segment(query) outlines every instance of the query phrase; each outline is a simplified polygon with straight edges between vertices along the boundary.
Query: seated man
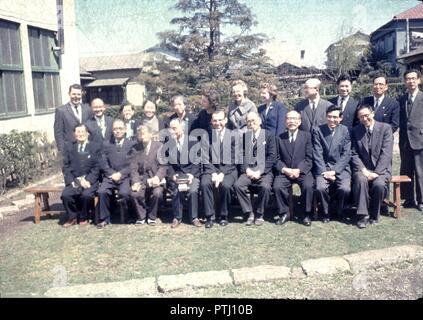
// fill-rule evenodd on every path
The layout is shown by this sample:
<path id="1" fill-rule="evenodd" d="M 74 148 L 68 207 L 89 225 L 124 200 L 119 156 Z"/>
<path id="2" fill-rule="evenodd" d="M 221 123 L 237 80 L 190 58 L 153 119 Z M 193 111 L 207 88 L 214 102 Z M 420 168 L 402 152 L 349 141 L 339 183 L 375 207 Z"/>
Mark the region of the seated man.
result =
<path id="1" fill-rule="evenodd" d="M 130 183 L 129 176 L 130 172 L 129 165 L 129 155 L 132 149 L 135 144 L 132 140 L 125 138 L 126 128 L 124 122 L 118 119 L 113 122 L 113 137 L 109 142 L 105 142 L 103 148 L 102 164 L 101 168 L 102 172 L 102 181 L 98 191 L 100 214 L 100 223 L 96 226 L 100 229 L 105 227 L 110 221 L 110 197 L 111 199 L 113 189 L 118 189 L 119 195 L 127 206 L 130 194 Z"/>
<path id="2" fill-rule="evenodd" d="M 131 176 L 131 187 L 132 191 L 131 196 L 136 209 L 137 219 L 136 224 L 145 224 L 147 221 L 148 225 L 155 226 L 159 203 L 163 195 L 163 187 L 160 182 L 166 177 L 167 171 L 167 166 L 163 165 L 159 162 L 158 156 L 160 155 L 159 151 L 162 146 L 161 142 L 153 140 L 153 132 L 150 126 L 141 125 L 138 130 L 138 140 L 140 144 L 140 148 L 133 157 L 130 162 Z"/>
<path id="3" fill-rule="evenodd" d="M 274 191 L 280 217 L 275 224 L 282 225 L 289 219 L 289 190 L 295 182 L 301 187 L 301 203 L 305 210 L 303 218 L 303 224 L 307 226 L 311 226 L 311 221 L 310 217 L 312 209 L 314 179 L 311 171 L 313 158 L 312 149 L 311 134 L 305 131 L 299 130 L 301 123 L 301 116 L 299 112 L 293 110 L 286 113 L 286 127 L 288 131 L 281 134 L 277 140 L 277 158 L 275 166 L 276 176 L 274 182 Z"/>
<path id="4" fill-rule="evenodd" d="M 210 136 L 209 161 L 203 165 L 203 174 L 201 178 L 201 185 L 203 196 L 205 212 L 207 219 L 205 227 L 210 229 L 213 225 L 215 220 L 215 203 L 213 193 L 213 189 L 218 190 L 220 198 L 220 225 L 225 226 L 228 224 L 228 219 L 229 207 L 231 199 L 231 189 L 233 185 L 238 177 L 235 161 L 235 142 L 230 130 L 226 128 L 227 118 L 224 110 L 221 109 L 213 112 L 211 118 L 212 132 L 212 136 Z"/>
<path id="5" fill-rule="evenodd" d="M 352 129 L 352 158 L 353 180 L 353 193 L 354 199 L 357 205 L 357 214 L 359 219 L 357 224 L 358 228 L 365 228 L 369 224 L 377 223 L 380 215 L 380 209 L 386 190 L 386 186 L 391 176 L 392 164 L 393 142 L 393 136 L 391 126 L 386 123 L 378 122 L 374 120 L 374 112 L 371 106 L 367 105 L 362 105 L 358 107 L 357 115 L 361 123 Z"/>
<path id="6" fill-rule="evenodd" d="M 201 224 L 198 218 L 198 195 L 200 172 L 200 161 L 201 155 L 193 154 L 192 148 L 198 140 L 195 138 L 190 139 L 190 137 L 184 134 L 184 125 L 177 117 L 169 122 L 169 128 L 172 138 L 165 144 L 170 146 L 167 156 L 169 165 L 168 183 L 168 187 L 172 194 L 172 206 L 174 218 L 170 228 L 175 228 L 181 223 L 183 211 L 182 198 L 185 197 L 185 192 L 188 192 L 188 209 L 192 224 L 201 228 Z"/>
<path id="7" fill-rule="evenodd" d="M 112 134 L 112 130 L 113 118 L 105 115 L 106 108 L 102 99 L 96 98 L 91 101 L 91 105 L 92 115 L 85 123 L 87 127 L 90 134 L 88 140 L 97 142 L 101 144 L 105 141 L 110 141 Z"/>
<path id="8" fill-rule="evenodd" d="M 101 146 L 97 143 L 88 141 L 88 132 L 87 127 L 83 124 L 77 124 L 74 129 L 75 142 L 65 142 L 63 157 L 63 168 L 65 188 L 61 196 L 65 210 L 67 214 L 68 218 L 67 222 L 62 226 L 66 228 L 71 226 L 77 224 L 78 220 L 80 225 L 88 225 L 88 214 L 98 186 L 99 176 L 99 170 L 101 158 Z"/>
<path id="9" fill-rule="evenodd" d="M 270 197 L 273 178 L 272 170 L 276 157 L 275 141 L 274 136 L 266 133 L 266 130 L 261 129 L 261 119 L 257 112 L 249 112 L 246 118 L 247 126 L 247 130 L 244 134 L 243 140 L 244 146 L 244 156 L 241 168 L 241 175 L 235 183 L 234 188 L 243 212 L 248 218 L 246 223 L 247 227 L 253 224 L 260 226 L 264 221 L 264 212 L 268 204 Z M 247 195 L 247 191 L 250 186 L 258 187 L 258 198 L 255 205 L 256 209 L 256 216 L 254 213 L 250 197 Z"/>
<path id="10" fill-rule="evenodd" d="M 137 137 L 136 132 L 137 134 L 137 129 L 140 124 L 140 121 L 135 119 L 134 118 L 135 113 L 135 109 L 134 105 L 127 101 L 124 101 L 121 105 L 119 111 L 121 117 L 125 124 L 126 128 L 126 133 L 125 137 L 132 140 L 136 140 Z"/>
<path id="11" fill-rule="evenodd" d="M 314 168 L 314 173 L 316 181 L 316 192 L 323 209 L 323 217 L 322 221 L 325 223 L 330 222 L 329 201 L 336 204 L 336 214 L 340 220 L 344 219 L 343 211 L 344 199 L 348 199 L 350 193 L 351 177 L 350 161 L 351 159 L 351 142 L 348 128 L 340 123 L 342 120 L 342 114 L 341 107 L 333 105 L 327 108 L 326 115 L 327 124 L 316 127 L 312 129 Z"/>

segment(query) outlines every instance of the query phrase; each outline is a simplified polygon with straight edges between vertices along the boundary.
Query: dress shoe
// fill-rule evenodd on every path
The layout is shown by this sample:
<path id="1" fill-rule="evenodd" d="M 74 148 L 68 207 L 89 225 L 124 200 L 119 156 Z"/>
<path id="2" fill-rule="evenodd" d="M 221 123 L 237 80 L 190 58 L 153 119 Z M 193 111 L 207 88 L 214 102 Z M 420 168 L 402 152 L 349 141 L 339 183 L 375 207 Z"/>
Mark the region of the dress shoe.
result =
<path id="1" fill-rule="evenodd" d="M 104 229 L 106 227 L 107 223 L 106 221 L 103 221 L 97 224 L 97 229 Z"/>
<path id="2" fill-rule="evenodd" d="M 251 226 L 254 222 L 254 213 L 250 213 L 248 218 L 246 222 L 246 226 Z"/>
<path id="3" fill-rule="evenodd" d="M 201 227 L 202 225 L 198 218 L 196 218 L 192 220 L 192 224 L 197 227 Z"/>
<path id="4" fill-rule="evenodd" d="M 306 216 L 303 220 L 303 225 L 307 226 L 311 226 L 311 221 L 310 217 Z"/>
<path id="5" fill-rule="evenodd" d="M 276 225 L 282 225 L 288 221 L 288 215 L 286 214 L 282 214 L 284 215 L 281 215 L 279 219 L 276 221 Z"/>
<path id="6" fill-rule="evenodd" d="M 155 226 L 156 224 L 156 220 L 154 219 L 148 219 L 147 222 L 148 225 L 151 226 Z"/>
<path id="7" fill-rule="evenodd" d="M 141 220 L 136 220 L 135 224 L 138 225 L 144 225 L 146 223 L 145 219 Z"/>
<path id="8" fill-rule="evenodd" d="M 414 200 L 405 200 L 402 206 L 404 208 L 415 208 L 416 206 L 416 204 Z"/>
<path id="9" fill-rule="evenodd" d="M 214 221 L 212 220 L 207 220 L 205 224 L 205 228 L 212 228 L 214 224 Z"/>
<path id="10" fill-rule="evenodd" d="M 89 223 L 89 221 L 87 220 L 81 220 L 79 223 L 80 226 L 88 225 Z"/>
<path id="11" fill-rule="evenodd" d="M 171 225 L 171 228 L 174 228 L 178 227 L 181 222 L 181 221 L 176 218 L 174 218 Z"/>
<path id="12" fill-rule="evenodd" d="M 380 208 L 380 213 L 384 215 L 389 215 L 389 209 L 387 205 L 383 205 L 383 203 Z"/>
<path id="13" fill-rule="evenodd" d="M 227 226 L 228 224 L 228 220 L 224 219 L 221 219 L 219 223 L 221 227 L 222 226 Z"/>
<path id="14" fill-rule="evenodd" d="M 73 219 L 69 220 L 65 223 L 63 225 L 64 228 L 67 228 L 77 224 L 77 219 Z"/>
<path id="15" fill-rule="evenodd" d="M 417 206 L 417 210 L 421 212 L 423 211 L 423 203 L 419 203 Z"/>
<path id="16" fill-rule="evenodd" d="M 263 217 L 261 216 L 256 219 L 255 220 L 254 224 L 257 226 L 259 226 L 263 225 L 264 221 Z"/>
<path id="17" fill-rule="evenodd" d="M 373 225 L 371 224 L 375 224 L 379 223 L 379 220 L 377 219 L 370 219 L 369 222 L 369 224 Z"/>
<path id="18" fill-rule="evenodd" d="M 366 216 L 362 217 L 357 223 L 357 227 L 361 229 L 366 228 L 369 222 L 369 218 Z"/>

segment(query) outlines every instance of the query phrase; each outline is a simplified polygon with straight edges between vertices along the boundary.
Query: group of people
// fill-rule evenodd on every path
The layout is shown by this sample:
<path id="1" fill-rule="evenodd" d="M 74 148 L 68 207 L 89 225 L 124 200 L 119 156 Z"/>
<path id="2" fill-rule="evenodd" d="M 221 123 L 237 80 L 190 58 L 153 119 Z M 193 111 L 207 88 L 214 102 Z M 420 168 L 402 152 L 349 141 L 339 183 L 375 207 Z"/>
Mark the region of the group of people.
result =
<path id="1" fill-rule="evenodd" d="M 322 221 L 326 223 L 336 217 L 341 220 L 346 220 L 344 206 L 348 202 L 357 208 L 357 227 L 362 228 L 379 221 L 392 172 L 393 133 L 399 129 L 401 161 L 400 173 L 410 177 L 413 182 L 401 185 L 401 195 L 404 200 L 403 206 L 423 211 L 423 94 L 418 90 L 422 74 L 417 70 L 407 70 L 403 76 L 407 92 L 397 101 L 387 95 L 388 81 L 384 74 L 373 78 L 373 95 L 358 101 L 351 97 L 352 81 L 348 76 L 341 76 L 337 81 L 338 96 L 329 101 L 320 98 L 320 80 L 312 78 L 303 85 L 305 99 L 299 102 L 293 110 L 288 110 L 278 98 L 276 85 L 263 83 L 259 89 L 263 103 L 257 107 L 247 96 L 248 88 L 242 80 L 233 81 L 231 94 L 233 98 L 228 109 L 221 107 L 218 91 L 212 89 L 204 90 L 201 101 L 203 108 L 196 117 L 186 110 L 185 98 L 179 94 L 170 101 L 175 113 L 163 122 L 157 117 L 155 103 L 146 101 L 141 119 L 134 119 L 135 109 L 128 101 L 122 104 L 119 119 L 113 119 L 105 115 L 105 104 L 99 97 L 91 101 L 91 107 L 82 103 L 82 86 L 72 85 L 69 90 L 70 102 L 56 109 L 54 131 L 58 149 L 63 155 L 63 171 L 65 183 L 62 199 L 68 218 L 63 227 L 88 224 L 88 216 L 95 194 L 99 200 L 99 229 L 110 224 L 110 209 L 113 192 L 117 192 L 134 214 L 136 224 L 155 225 L 164 191 L 168 190 L 172 199 L 173 220 L 170 227 L 175 228 L 182 222 L 185 199 L 191 223 L 199 228 L 203 225 L 199 218 L 199 190 L 203 203 L 206 229 L 217 223 L 224 226 L 228 225 L 231 202 L 236 196 L 246 220 L 246 225 L 262 225 L 269 209 L 272 191 L 278 209 L 276 224 L 282 225 L 290 219 L 290 190 L 295 182 L 301 189 L 302 224 L 310 227 L 314 197 L 320 205 Z M 252 201 L 251 193 L 257 193 L 256 201 Z"/>

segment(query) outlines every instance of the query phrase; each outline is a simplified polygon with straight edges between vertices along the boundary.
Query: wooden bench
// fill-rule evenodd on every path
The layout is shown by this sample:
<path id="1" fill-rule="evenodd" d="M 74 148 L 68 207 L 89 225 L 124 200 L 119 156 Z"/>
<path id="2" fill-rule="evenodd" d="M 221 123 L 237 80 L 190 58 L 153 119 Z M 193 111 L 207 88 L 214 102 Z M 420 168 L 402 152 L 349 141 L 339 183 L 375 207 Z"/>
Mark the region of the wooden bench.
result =
<path id="1" fill-rule="evenodd" d="M 388 204 L 389 206 L 394 207 L 394 217 L 399 219 L 400 215 L 401 204 L 400 189 L 400 184 L 403 183 L 407 183 L 411 182 L 411 180 L 408 176 L 404 175 L 399 175 L 401 176 L 392 176 L 389 182 L 393 184 L 393 202 L 392 202 L 388 200 Z"/>
<path id="2" fill-rule="evenodd" d="M 48 217 L 54 214 L 56 214 L 64 211 L 52 211 L 50 208 L 48 198 L 49 200 L 49 192 L 62 192 L 65 186 L 38 185 L 38 186 L 30 187 L 23 190 L 28 193 L 33 193 L 35 198 L 34 215 L 35 224 L 40 224 L 41 214 L 42 211 L 46 213 Z M 44 206 L 43 210 L 41 207 L 41 199 L 42 199 Z"/>

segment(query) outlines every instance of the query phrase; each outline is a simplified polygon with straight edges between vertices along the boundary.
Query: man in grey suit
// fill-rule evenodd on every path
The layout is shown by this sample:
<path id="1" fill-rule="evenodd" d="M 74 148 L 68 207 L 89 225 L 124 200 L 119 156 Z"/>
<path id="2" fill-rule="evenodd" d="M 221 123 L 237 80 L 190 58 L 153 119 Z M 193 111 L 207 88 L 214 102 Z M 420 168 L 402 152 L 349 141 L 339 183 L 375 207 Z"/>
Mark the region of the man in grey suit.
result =
<path id="1" fill-rule="evenodd" d="M 336 213 L 339 219 L 343 220 L 344 217 L 343 212 L 344 199 L 347 199 L 350 193 L 351 175 L 350 163 L 351 157 L 351 142 L 348 127 L 339 123 L 343 120 L 341 108 L 335 105 L 331 105 L 327 110 L 327 124 L 316 127 L 312 130 L 313 148 L 314 170 L 316 181 L 316 193 L 322 205 L 323 211 L 323 223 L 330 222 L 329 201 L 336 204 Z"/>
<path id="2" fill-rule="evenodd" d="M 57 147 L 60 152 L 63 152 L 65 142 L 75 142 L 74 133 L 74 129 L 77 124 L 85 123 L 90 116 L 91 112 L 89 106 L 81 102 L 83 90 L 82 86 L 78 84 L 74 84 L 69 87 L 69 91 L 68 93 L 71 101 L 55 109 L 54 135 Z"/>
<path id="3" fill-rule="evenodd" d="M 417 208 L 419 211 L 423 211 L 423 94 L 419 89 L 419 85 L 421 81 L 421 73 L 417 70 L 410 70 L 405 72 L 404 76 L 404 80 L 407 91 L 400 99 L 400 120 L 399 143 L 401 161 L 400 174 L 409 176 L 413 181 L 410 183 L 401 184 L 401 198 L 405 199 L 403 207 L 408 208 L 414 208 L 416 205 L 415 201 L 414 184 L 416 185 L 416 198 L 418 203 Z"/>
<path id="4" fill-rule="evenodd" d="M 306 81 L 304 85 L 304 94 L 306 99 L 302 100 L 296 105 L 294 109 L 301 114 L 301 124 L 300 129 L 304 131 L 311 132 L 312 127 L 321 125 L 326 123 L 326 108 L 332 105 L 329 101 L 320 98 L 319 90 L 320 90 L 321 81 L 316 78 L 311 78 Z"/>
<path id="5" fill-rule="evenodd" d="M 393 138 L 392 130 L 389 124 L 378 122 L 374 120 L 374 112 L 372 106 L 366 105 L 362 105 L 358 108 L 357 115 L 361 123 L 352 129 L 352 158 L 353 180 L 353 193 L 357 206 L 357 214 L 359 218 L 357 224 L 358 228 L 365 228 L 369 222 L 372 224 L 378 222 L 380 211 L 380 207 L 386 191 L 386 186 L 391 176 L 392 166 Z"/>
<path id="6" fill-rule="evenodd" d="M 342 115 L 342 119 L 341 124 L 345 125 L 351 130 L 354 126 L 358 124 L 359 122 L 356 116 L 356 113 L 359 102 L 352 97 L 350 95 L 352 89 L 352 85 L 351 78 L 347 75 L 342 75 L 336 80 L 338 96 L 331 99 L 328 101 L 341 108 Z"/>

